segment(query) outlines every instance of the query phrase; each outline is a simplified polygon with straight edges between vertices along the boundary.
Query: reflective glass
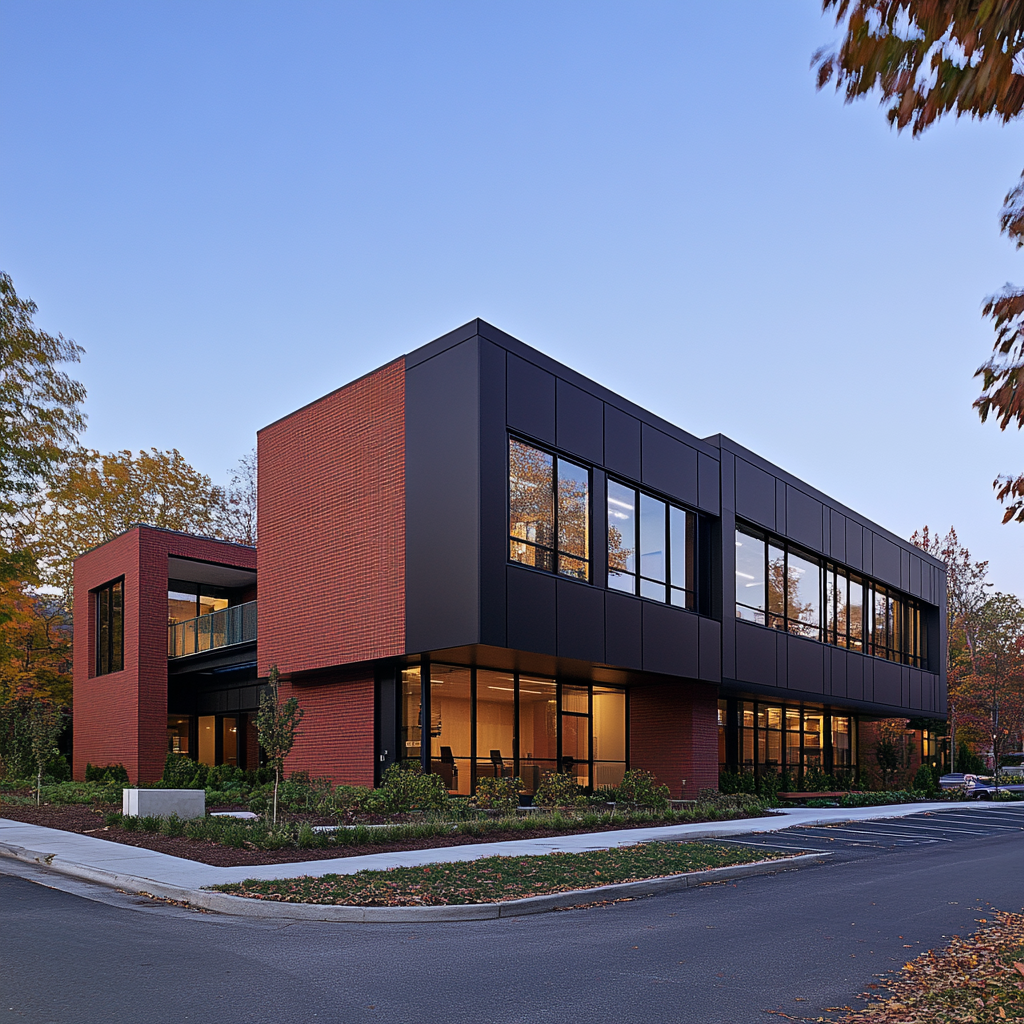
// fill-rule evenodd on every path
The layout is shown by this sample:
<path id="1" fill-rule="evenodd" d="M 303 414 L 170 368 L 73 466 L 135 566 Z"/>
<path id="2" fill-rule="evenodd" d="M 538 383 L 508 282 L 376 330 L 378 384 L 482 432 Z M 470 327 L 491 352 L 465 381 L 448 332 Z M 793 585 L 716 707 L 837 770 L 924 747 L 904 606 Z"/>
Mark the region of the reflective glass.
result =
<path id="1" fill-rule="evenodd" d="M 562 688 L 561 707 L 563 712 L 568 712 L 580 714 L 589 714 L 589 692 L 587 687 L 564 684 Z"/>
<path id="2" fill-rule="evenodd" d="M 603 687 L 595 686 L 593 693 L 593 725 L 594 755 L 595 759 L 605 761 L 626 761 L 626 696 L 625 691 Z"/>
<path id="3" fill-rule="evenodd" d="M 635 556 L 636 548 L 636 491 L 609 479 L 607 496 L 608 508 L 608 551 L 609 585 L 621 589 L 627 589 L 625 586 L 617 586 L 612 581 L 613 575 L 620 573 L 634 574 L 636 570 Z M 633 584 L 630 577 L 628 589 L 633 590 Z M 623 577 L 618 577 L 621 583 Z"/>
<path id="4" fill-rule="evenodd" d="M 777 616 L 781 619 L 785 614 L 785 554 L 783 549 L 769 543 L 768 554 L 768 577 L 767 581 L 768 597 L 768 610 L 770 615 Z M 781 621 L 769 620 L 769 624 L 777 628 L 783 628 Z"/>
<path id="5" fill-rule="evenodd" d="M 198 721 L 198 761 L 203 764 L 210 765 L 215 765 L 216 737 L 216 716 L 201 716 Z"/>
<path id="6" fill-rule="evenodd" d="M 849 636 L 851 649 L 858 650 L 862 649 L 863 633 L 863 613 L 864 589 L 861 581 L 851 577 L 849 583 L 849 603 L 848 607 L 849 621 Z"/>
<path id="7" fill-rule="evenodd" d="M 190 594 L 181 592 L 168 591 L 168 623 L 172 624 L 191 619 L 197 616 L 197 598 L 194 593 Z"/>
<path id="8" fill-rule="evenodd" d="M 554 525 L 555 519 L 553 478 L 554 461 L 552 456 L 514 439 L 509 440 L 509 506 L 510 516 L 509 531 L 511 542 L 510 556 L 513 560 L 548 569 L 552 568 L 552 555 L 537 551 L 537 547 L 550 551 L 555 547 Z"/>
<path id="9" fill-rule="evenodd" d="M 640 499 L 640 576 L 660 582 L 665 582 L 666 503 L 642 493 Z M 660 599 L 664 600 L 664 592 Z"/>
<path id="10" fill-rule="evenodd" d="M 790 621 L 790 630 L 804 636 L 818 639 L 820 635 L 821 612 L 820 605 L 820 567 L 816 562 L 790 551 L 788 558 L 787 573 L 787 615 Z"/>
<path id="11" fill-rule="evenodd" d="M 561 719 L 562 741 L 561 770 L 571 772 L 580 786 L 589 786 L 589 717 L 562 713 Z"/>
<path id="12" fill-rule="evenodd" d="M 589 475 L 588 470 L 559 458 L 557 462 L 558 480 L 558 547 L 560 552 L 573 557 L 564 563 L 560 560 L 559 572 L 587 579 L 586 561 L 589 557 Z"/>
<path id="13" fill-rule="evenodd" d="M 238 762 L 238 726 L 237 719 L 233 717 L 224 717 L 222 721 L 222 755 L 221 764 L 237 766 Z"/>
<path id="14" fill-rule="evenodd" d="M 763 625 L 765 606 L 765 541 L 738 530 L 735 538 L 736 560 L 736 590 L 737 616 Z"/>
<path id="15" fill-rule="evenodd" d="M 544 773 L 557 770 L 557 732 L 558 716 L 556 681 L 549 679 L 519 676 L 519 742 L 520 764 L 519 773 L 524 785 L 524 793 L 535 793 Z"/>
<path id="16" fill-rule="evenodd" d="M 477 720 L 476 774 L 478 778 L 482 776 L 499 776 L 512 777 L 514 770 L 513 747 L 514 721 L 514 676 L 510 673 L 478 669 L 476 706 Z"/>
<path id="17" fill-rule="evenodd" d="M 692 592 L 695 588 L 694 575 L 695 560 L 694 556 L 696 516 L 674 506 L 670 506 L 670 579 L 673 587 Z M 673 604 L 678 603 L 673 596 Z"/>
<path id="18" fill-rule="evenodd" d="M 421 731 L 420 712 L 421 698 L 420 667 L 402 669 L 401 720 L 401 748 L 398 753 L 400 759 L 413 759 L 418 761 L 421 756 Z"/>
<path id="19" fill-rule="evenodd" d="M 168 716 L 168 752 L 181 755 L 189 755 L 190 716 Z"/>

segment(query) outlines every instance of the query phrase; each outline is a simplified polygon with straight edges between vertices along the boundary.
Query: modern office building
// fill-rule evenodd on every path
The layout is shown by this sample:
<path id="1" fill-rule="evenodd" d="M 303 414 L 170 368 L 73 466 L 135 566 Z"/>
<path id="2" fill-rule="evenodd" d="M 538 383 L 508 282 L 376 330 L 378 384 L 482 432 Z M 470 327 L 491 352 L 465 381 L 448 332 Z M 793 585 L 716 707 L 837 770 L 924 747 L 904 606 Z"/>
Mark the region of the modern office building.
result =
<path id="1" fill-rule="evenodd" d="M 254 717 L 261 685 L 273 664 L 306 713 L 288 767 L 345 782 L 371 784 L 391 762 L 412 759 L 443 775 L 450 791 L 468 795 L 481 775 L 516 774 L 529 796 L 546 770 L 568 770 L 585 786 L 614 785 L 628 766 L 648 768 L 679 797 L 717 784 L 720 767 L 762 771 L 858 770 L 858 727 L 885 717 L 943 720 L 946 710 L 944 565 L 722 435 L 698 439 L 478 319 L 313 402 L 258 432 L 258 549 L 141 526 L 80 557 L 76 564 L 75 767 L 121 761 L 134 781 L 158 778 L 169 748 L 211 763 L 256 764 Z"/>

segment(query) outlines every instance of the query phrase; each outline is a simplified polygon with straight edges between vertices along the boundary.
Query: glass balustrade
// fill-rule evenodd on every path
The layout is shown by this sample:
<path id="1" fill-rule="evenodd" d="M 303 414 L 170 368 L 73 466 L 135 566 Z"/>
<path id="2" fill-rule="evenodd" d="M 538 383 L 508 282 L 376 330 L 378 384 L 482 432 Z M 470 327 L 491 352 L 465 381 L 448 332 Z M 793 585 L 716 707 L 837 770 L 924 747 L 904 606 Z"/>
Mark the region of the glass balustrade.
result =
<path id="1" fill-rule="evenodd" d="M 191 655 L 243 643 L 254 641 L 257 636 L 257 601 L 224 608 L 220 610 L 180 622 L 170 624 L 168 628 L 168 657 L 175 658 Z"/>

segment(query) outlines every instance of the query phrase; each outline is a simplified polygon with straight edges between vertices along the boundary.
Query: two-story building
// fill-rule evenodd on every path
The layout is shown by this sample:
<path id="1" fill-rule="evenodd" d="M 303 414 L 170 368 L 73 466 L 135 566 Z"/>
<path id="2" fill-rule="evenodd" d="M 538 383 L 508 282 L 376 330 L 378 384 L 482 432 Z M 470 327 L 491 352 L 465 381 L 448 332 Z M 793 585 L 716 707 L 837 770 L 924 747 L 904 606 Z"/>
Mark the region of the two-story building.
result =
<path id="1" fill-rule="evenodd" d="M 568 770 L 585 786 L 615 785 L 629 765 L 651 769 L 676 797 L 717 785 L 720 766 L 800 775 L 810 768 L 857 772 L 859 724 L 889 717 L 942 720 L 946 713 L 944 564 L 720 434 L 698 439 L 478 319 L 266 426 L 258 435 L 258 548 L 139 527 L 79 557 L 75 579 L 75 775 L 87 764 L 124 763 L 134 781 L 158 778 L 169 749 L 212 763 L 256 764 L 255 719 L 259 690 L 273 664 L 306 713 L 288 767 L 342 782 L 372 784 L 388 764 L 409 759 L 443 775 L 450 791 L 468 795 L 481 775 L 516 774 L 529 796 L 546 770 Z"/>

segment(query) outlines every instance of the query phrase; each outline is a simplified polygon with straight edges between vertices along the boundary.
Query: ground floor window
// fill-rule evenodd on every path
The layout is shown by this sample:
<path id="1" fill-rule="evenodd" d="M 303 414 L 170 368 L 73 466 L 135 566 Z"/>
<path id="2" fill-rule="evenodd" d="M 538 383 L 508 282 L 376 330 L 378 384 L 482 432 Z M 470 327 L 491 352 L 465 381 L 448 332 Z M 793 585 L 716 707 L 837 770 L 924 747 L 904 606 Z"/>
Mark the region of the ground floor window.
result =
<path id="1" fill-rule="evenodd" d="M 470 795 L 482 777 L 520 777 L 525 796 L 535 793 L 545 773 L 559 771 L 571 772 L 582 787 L 593 789 L 619 784 L 627 766 L 627 696 L 624 689 L 519 673 L 436 663 L 407 667 L 402 672 L 399 706 L 401 757 L 418 761 L 427 769 L 442 776 L 450 793 Z"/>
<path id="2" fill-rule="evenodd" d="M 168 715 L 167 735 L 168 739 L 167 752 L 190 757 L 202 764 L 247 767 L 247 752 L 255 733 L 255 715 L 246 713 L 233 714 L 197 715 Z"/>
<path id="3" fill-rule="evenodd" d="M 729 698 L 720 700 L 718 710 L 720 770 L 749 773 L 758 777 L 769 772 L 784 777 L 785 785 L 798 785 L 808 778 L 831 776 L 837 785 L 854 781 L 857 771 L 855 728 L 855 716 L 825 707 L 806 705 L 787 705 Z"/>

